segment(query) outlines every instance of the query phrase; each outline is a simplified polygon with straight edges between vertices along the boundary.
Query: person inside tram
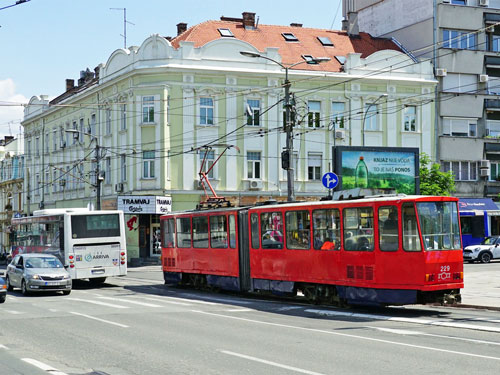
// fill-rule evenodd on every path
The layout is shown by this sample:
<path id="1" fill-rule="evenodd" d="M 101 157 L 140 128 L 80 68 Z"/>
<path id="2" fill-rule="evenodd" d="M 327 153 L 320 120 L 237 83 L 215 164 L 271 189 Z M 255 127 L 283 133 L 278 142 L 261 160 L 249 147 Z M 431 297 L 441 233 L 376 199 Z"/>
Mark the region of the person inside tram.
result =
<path id="1" fill-rule="evenodd" d="M 397 212 L 391 211 L 388 218 L 383 225 L 383 234 L 384 250 L 398 250 L 398 229 Z"/>

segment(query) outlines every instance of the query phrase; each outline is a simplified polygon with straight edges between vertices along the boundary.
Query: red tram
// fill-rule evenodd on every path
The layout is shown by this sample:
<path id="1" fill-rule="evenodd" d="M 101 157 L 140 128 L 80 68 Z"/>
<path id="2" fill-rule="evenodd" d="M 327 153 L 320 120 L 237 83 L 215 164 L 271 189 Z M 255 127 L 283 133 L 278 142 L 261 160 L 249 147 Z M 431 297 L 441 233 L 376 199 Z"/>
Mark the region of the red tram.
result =
<path id="1" fill-rule="evenodd" d="M 460 290 L 463 286 L 463 262 L 457 198 L 443 197 L 395 195 L 344 201 L 330 201 L 271 204 L 258 206 L 190 211 L 169 214 L 161 217 L 162 245 L 162 261 L 165 283 L 212 287 L 243 292 L 266 292 L 285 295 L 301 293 L 310 301 L 337 304 L 359 304 L 388 305 L 460 302 Z"/>

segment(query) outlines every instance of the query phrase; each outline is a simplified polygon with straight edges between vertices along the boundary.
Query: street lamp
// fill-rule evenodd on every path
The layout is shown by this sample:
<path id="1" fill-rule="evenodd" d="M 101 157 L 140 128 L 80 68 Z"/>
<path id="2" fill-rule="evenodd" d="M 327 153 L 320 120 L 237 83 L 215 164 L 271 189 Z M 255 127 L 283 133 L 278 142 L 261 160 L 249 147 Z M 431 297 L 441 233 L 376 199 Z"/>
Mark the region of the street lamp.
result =
<path id="1" fill-rule="evenodd" d="M 248 51 L 240 51 L 240 54 L 247 57 L 258 58 L 262 58 L 271 61 L 275 63 L 285 70 L 285 80 L 284 84 L 285 94 L 284 102 L 285 110 L 285 120 L 284 129 L 286 133 L 286 148 L 282 155 L 282 161 L 284 155 L 288 162 L 286 165 L 282 165 L 283 168 L 287 170 L 287 182 L 288 202 L 292 202 L 295 200 L 294 185 L 293 153 L 293 125 L 291 121 L 291 117 L 290 88 L 291 84 L 288 78 L 288 72 L 290 68 L 303 63 L 312 64 L 318 64 L 324 62 L 330 61 L 330 58 L 326 57 L 321 57 L 317 58 L 313 57 L 304 57 L 304 60 L 286 66 L 279 62 L 273 59 L 259 53 Z"/>
<path id="2" fill-rule="evenodd" d="M 365 123 L 367 116 L 367 114 L 372 106 L 376 105 L 376 104 L 381 98 L 389 96 L 387 95 L 389 94 L 385 93 L 381 95 L 374 101 L 375 102 L 370 103 L 364 112 L 362 124 L 362 146 L 365 146 Z"/>
<path id="3" fill-rule="evenodd" d="M 66 129 L 65 132 L 69 133 L 78 134 L 82 134 L 87 135 L 91 137 L 91 142 L 95 139 L 95 154 L 96 164 L 95 171 L 96 181 L 95 185 L 96 191 L 96 209 L 101 211 L 101 188 L 102 178 L 100 174 L 100 161 L 101 157 L 99 149 L 100 149 L 99 145 L 98 138 L 92 134 L 84 132 L 74 129 Z"/>

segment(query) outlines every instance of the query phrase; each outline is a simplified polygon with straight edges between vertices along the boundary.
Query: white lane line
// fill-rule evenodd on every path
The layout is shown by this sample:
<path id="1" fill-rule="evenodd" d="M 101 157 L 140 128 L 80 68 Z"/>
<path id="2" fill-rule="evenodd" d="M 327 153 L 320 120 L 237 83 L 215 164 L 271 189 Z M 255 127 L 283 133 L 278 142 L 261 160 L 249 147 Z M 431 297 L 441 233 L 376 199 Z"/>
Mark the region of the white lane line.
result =
<path id="1" fill-rule="evenodd" d="M 76 312 L 69 312 L 72 314 L 84 317 L 95 320 L 105 323 L 118 326 L 124 328 L 129 328 L 129 326 L 122 324 L 106 320 L 102 319 L 92 316 Z"/>
<path id="2" fill-rule="evenodd" d="M 300 373 L 311 375 L 323 375 L 323 374 L 311 371 L 306 370 L 299 368 L 286 365 L 254 357 L 242 354 L 224 350 L 218 350 L 222 353 L 238 357 L 257 362 L 289 370 Z"/>
<path id="3" fill-rule="evenodd" d="M 98 297 L 99 299 L 103 299 L 113 301 L 128 303 L 132 304 L 139 305 L 147 307 L 153 307 L 158 308 L 163 306 L 160 305 L 143 302 L 141 302 L 125 299 L 121 298 L 109 297 Z"/>
<path id="4" fill-rule="evenodd" d="M 242 308 L 238 309 L 233 309 L 223 310 L 226 312 L 247 312 L 254 311 L 254 310 L 246 308 Z"/>
<path id="5" fill-rule="evenodd" d="M 367 328 L 374 329 L 380 331 L 397 334 L 402 335 L 418 335 L 432 337 L 442 338 L 455 340 L 460 341 L 472 342 L 477 343 L 491 345 L 495 345 L 500 346 L 500 342 L 493 342 L 489 341 L 458 337 L 445 335 L 440 335 L 425 333 L 424 332 L 412 331 L 397 329 L 383 328 L 379 327 L 367 326 Z"/>
<path id="6" fill-rule="evenodd" d="M 8 350 L 9 349 L 5 346 L 1 344 L 0 345 L 0 349 Z"/>
<path id="7" fill-rule="evenodd" d="M 136 297 L 139 298 L 147 300 L 161 302 L 170 304 L 188 306 L 192 306 L 192 304 L 183 302 L 172 301 L 166 298 L 162 298 L 160 297 L 156 298 L 152 297 L 138 297 L 140 296 Z"/>
<path id="8" fill-rule="evenodd" d="M 262 321 L 238 317 L 227 315 L 194 310 L 191 312 L 223 318 L 249 322 L 252 323 L 270 326 L 313 332 L 331 335 L 351 338 L 387 344 L 431 351 L 440 352 L 478 358 L 500 361 L 500 357 L 495 357 L 475 354 L 430 347 L 399 342 L 356 335 L 310 328 L 289 325 Z"/>
<path id="9" fill-rule="evenodd" d="M 125 306 L 107 303 L 99 301 L 88 300 L 76 298 L 67 298 L 67 300 L 71 300 L 76 301 L 83 302 L 100 305 L 105 306 L 112 307 L 120 309 L 126 309 L 130 307 L 126 306 Z"/>
<path id="10" fill-rule="evenodd" d="M 23 361 L 28 363 L 36 367 L 40 368 L 40 369 L 49 373 L 52 375 L 67 375 L 67 374 L 56 369 L 46 364 L 31 358 L 22 358 Z"/>
<path id="11" fill-rule="evenodd" d="M 436 321 L 428 319 L 409 318 L 399 317 L 393 317 L 380 315 L 356 313 L 332 311 L 326 310 L 307 309 L 304 311 L 324 316 L 334 316 L 351 317 L 363 319 L 367 319 L 389 321 L 409 323 L 437 326 L 456 328 L 476 330 L 483 331 L 500 333 L 500 327 L 496 327 L 461 323 L 449 321 Z"/>
<path id="12" fill-rule="evenodd" d="M 203 301 L 190 301 L 193 302 L 209 304 L 214 304 L 214 305 L 222 303 L 227 304 L 251 304 L 254 302 L 232 299 L 228 299 L 213 297 L 208 297 L 197 295 L 189 294 L 185 294 L 181 296 L 183 296 L 201 299 Z M 214 302 L 206 302 L 208 301 L 216 301 Z"/>
<path id="13" fill-rule="evenodd" d="M 12 310 L 2 310 L 13 315 L 17 315 L 24 314 L 27 312 L 23 312 Z"/>

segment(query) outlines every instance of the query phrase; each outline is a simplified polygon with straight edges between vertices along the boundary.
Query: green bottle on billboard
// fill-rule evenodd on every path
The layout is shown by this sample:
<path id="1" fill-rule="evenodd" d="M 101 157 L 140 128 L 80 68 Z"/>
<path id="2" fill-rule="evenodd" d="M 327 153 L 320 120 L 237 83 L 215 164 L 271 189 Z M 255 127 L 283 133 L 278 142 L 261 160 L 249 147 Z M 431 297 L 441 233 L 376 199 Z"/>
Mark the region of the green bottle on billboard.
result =
<path id="1" fill-rule="evenodd" d="M 368 186 L 368 170 L 363 156 L 360 156 L 360 157 L 355 170 L 355 183 L 356 187 L 365 188 L 369 187 Z"/>

